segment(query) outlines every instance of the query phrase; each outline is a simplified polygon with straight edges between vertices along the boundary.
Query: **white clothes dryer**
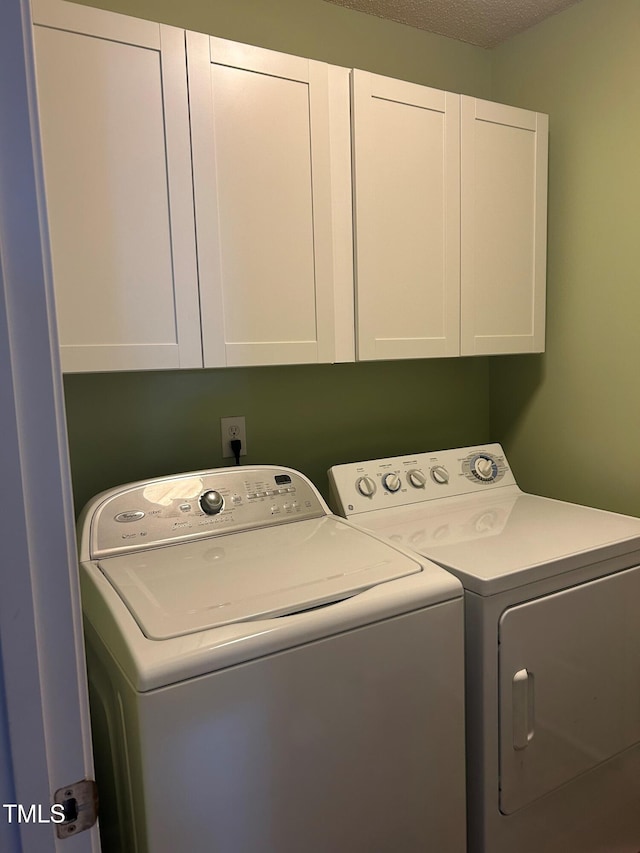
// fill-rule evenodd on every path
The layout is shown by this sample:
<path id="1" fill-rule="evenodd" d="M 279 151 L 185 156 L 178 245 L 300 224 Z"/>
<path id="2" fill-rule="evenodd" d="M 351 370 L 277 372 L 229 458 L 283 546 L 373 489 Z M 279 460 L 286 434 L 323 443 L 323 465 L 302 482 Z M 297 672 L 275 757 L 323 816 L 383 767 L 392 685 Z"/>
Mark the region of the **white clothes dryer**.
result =
<path id="1" fill-rule="evenodd" d="M 468 849 L 474 853 L 639 853 L 640 841 L 640 519 L 523 493 L 518 487 L 500 445 L 495 444 L 334 466 L 328 474 L 337 511 L 389 540 L 441 565 L 459 578 L 465 587 L 468 796 Z"/>
<path id="2" fill-rule="evenodd" d="M 81 581 L 103 850 L 127 853 L 371 853 L 464 852 L 465 844 L 463 591 L 460 582 L 433 564 L 333 516 L 314 486 L 300 473 L 281 467 L 261 466 L 202 471 L 131 484 L 101 494 L 87 505 L 79 522 Z"/>

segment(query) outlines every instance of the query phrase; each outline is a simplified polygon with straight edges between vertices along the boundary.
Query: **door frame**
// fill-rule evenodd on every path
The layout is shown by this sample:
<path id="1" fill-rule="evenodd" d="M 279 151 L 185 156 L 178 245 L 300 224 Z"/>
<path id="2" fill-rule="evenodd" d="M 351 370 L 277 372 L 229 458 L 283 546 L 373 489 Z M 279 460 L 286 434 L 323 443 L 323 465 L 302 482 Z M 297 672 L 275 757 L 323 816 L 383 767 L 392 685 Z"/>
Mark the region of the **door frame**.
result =
<path id="1" fill-rule="evenodd" d="M 4 798 L 0 804 L 0 848 L 9 851 L 100 851 L 97 827 L 63 843 L 56 838 L 55 823 L 47 822 L 55 790 L 93 775 L 71 485 L 61 371 L 59 359 L 40 152 L 29 0 L 3 0 L 0 16 L 0 114 L 11 119 L 0 123 L 0 462 L 3 498 L 0 516 L 0 757 L 0 792 Z M 18 822 L 17 812 L 2 806 L 8 802 L 36 808 L 37 819 Z"/>

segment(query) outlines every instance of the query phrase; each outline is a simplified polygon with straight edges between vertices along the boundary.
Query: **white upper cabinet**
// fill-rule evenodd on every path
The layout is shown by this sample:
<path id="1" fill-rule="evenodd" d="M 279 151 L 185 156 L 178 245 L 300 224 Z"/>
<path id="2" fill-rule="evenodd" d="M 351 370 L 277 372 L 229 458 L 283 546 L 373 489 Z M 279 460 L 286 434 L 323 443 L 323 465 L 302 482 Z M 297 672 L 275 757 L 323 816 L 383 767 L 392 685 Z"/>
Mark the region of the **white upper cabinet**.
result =
<path id="1" fill-rule="evenodd" d="M 353 74 L 353 118 L 357 342 L 359 360 L 450 356 L 459 354 L 460 184 L 459 142 L 459 96 L 418 85 L 355 70 Z"/>
<path id="2" fill-rule="evenodd" d="M 353 119 L 357 350 L 360 360 L 535 352 L 544 351 L 545 305 L 548 116 L 437 90 L 359 71 L 353 71 Z"/>
<path id="3" fill-rule="evenodd" d="M 544 351 L 545 323 L 547 175 L 548 119 L 546 115 L 462 96 L 461 103 L 461 355 L 537 352 Z"/>
<path id="4" fill-rule="evenodd" d="M 45 176 L 45 185 L 62 362 L 64 371 L 94 371 L 202 366 L 193 212 L 188 105 L 183 31 L 58 0 L 33 0 L 33 10 L 39 108 Z"/>
<path id="5" fill-rule="evenodd" d="M 187 33 L 196 223 L 205 366 L 284 364 L 353 360 L 353 305 L 349 99 L 349 71 L 325 64 L 194 33 Z"/>
<path id="6" fill-rule="evenodd" d="M 58 0 L 33 0 L 38 100 L 59 337 L 65 372 L 291 364 L 529 352 L 544 350 L 547 162 L 547 116 L 356 70 L 347 69 Z"/>

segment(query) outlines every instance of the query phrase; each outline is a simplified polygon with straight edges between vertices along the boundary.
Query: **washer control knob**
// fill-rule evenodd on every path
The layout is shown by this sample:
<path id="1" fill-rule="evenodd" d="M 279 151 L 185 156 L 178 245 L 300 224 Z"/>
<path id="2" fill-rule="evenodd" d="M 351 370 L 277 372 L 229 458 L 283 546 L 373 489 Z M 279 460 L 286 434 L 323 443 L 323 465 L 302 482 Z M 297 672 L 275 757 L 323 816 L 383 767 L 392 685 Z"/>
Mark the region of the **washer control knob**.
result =
<path id="1" fill-rule="evenodd" d="M 431 470 L 431 477 L 434 482 L 439 485 L 446 485 L 449 481 L 449 475 L 448 471 L 444 466 L 440 465 L 435 465 Z"/>
<path id="2" fill-rule="evenodd" d="M 479 456 L 475 461 L 473 467 L 473 472 L 477 478 L 484 481 L 491 481 L 495 476 L 494 464 L 493 460 L 485 456 Z"/>
<path id="3" fill-rule="evenodd" d="M 407 477 L 409 484 L 415 488 L 425 488 L 426 482 L 426 478 L 425 474 L 421 471 L 417 469 L 413 469 L 408 472 Z"/>
<path id="4" fill-rule="evenodd" d="M 200 506 L 204 513 L 208 515 L 216 515 L 222 511 L 224 504 L 224 500 L 221 494 L 214 490 L 208 490 L 201 495 L 199 501 Z"/>
<path id="5" fill-rule="evenodd" d="M 400 490 L 401 486 L 401 480 L 397 473 L 388 473 L 383 476 L 383 483 L 386 489 L 390 492 L 394 493 Z"/>
<path id="6" fill-rule="evenodd" d="M 370 498 L 376 493 L 377 489 L 376 485 L 373 479 L 367 476 L 361 476 L 356 482 L 356 489 L 362 496 Z"/>

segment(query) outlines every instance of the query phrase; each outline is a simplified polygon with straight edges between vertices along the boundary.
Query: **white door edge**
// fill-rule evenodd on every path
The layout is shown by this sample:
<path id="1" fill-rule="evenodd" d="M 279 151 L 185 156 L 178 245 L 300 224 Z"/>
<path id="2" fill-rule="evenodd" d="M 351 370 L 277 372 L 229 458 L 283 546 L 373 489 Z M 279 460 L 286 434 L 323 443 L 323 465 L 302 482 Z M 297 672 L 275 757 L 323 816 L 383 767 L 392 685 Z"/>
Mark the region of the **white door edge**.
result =
<path id="1" fill-rule="evenodd" d="M 12 119 L 0 125 L 0 429 L 2 440 L 2 511 L 0 515 L 0 589 L 0 750 L 10 753 L 0 769 L 0 793 L 11 795 L 32 816 L 18 823 L 18 813 L 0 804 L 0 846 L 3 851 L 98 851 L 100 847 L 96 827 L 65 842 L 56 840 L 55 823 L 47 822 L 55 790 L 93 774 L 78 585 L 71 485 L 48 244 L 36 111 L 30 6 L 28 0 L 5 0 L 0 11 L 0 113 Z"/>

